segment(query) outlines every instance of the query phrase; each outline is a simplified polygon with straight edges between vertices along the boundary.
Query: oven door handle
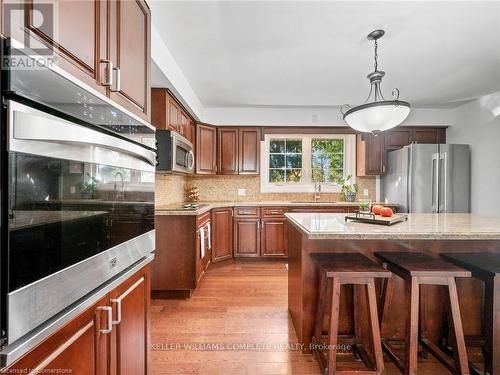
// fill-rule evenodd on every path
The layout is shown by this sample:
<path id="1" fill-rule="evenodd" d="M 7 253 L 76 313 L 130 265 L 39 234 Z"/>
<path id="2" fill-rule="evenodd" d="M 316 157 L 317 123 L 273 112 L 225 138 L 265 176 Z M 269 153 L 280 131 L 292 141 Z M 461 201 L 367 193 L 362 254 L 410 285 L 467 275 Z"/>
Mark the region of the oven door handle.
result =
<path id="1" fill-rule="evenodd" d="M 155 166 L 156 156 L 155 152 L 144 147 L 114 136 L 74 123 L 64 120 L 18 103 L 10 102 L 9 109 L 10 147 L 14 146 L 13 151 L 27 151 L 16 149 L 16 141 L 36 141 L 95 146 L 127 154 L 145 161 L 150 165 Z"/>

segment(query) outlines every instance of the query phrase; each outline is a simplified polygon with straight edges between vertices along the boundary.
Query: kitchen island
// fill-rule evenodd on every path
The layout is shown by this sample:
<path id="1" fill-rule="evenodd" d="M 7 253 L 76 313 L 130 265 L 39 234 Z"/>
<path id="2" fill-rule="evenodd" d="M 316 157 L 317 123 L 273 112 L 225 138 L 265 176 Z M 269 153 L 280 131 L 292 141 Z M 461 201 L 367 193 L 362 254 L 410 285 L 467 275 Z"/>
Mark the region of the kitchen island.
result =
<path id="1" fill-rule="evenodd" d="M 388 226 L 345 221 L 345 214 L 313 213 L 289 213 L 285 215 L 289 222 L 288 239 L 289 249 L 288 306 L 298 339 L 304 346 L 304 351 L 308 351 L 312 336 L 317 295 L 318 274 L 310 255 L 319 252 L 359 252 L 380 263 L 373 253 L 379 251 L 418 251 L 437 257 L 446 252 L 500 252 L 500 217 L 489 217 L 473 214 L 409 214 L 407 221 Z M 445 316 L 446 297 L 441 287 L 426 285 L 421 288 L 422 333 L 429 339 L 435 342 L 440 340 L 446 323 Z M 457 280 L 465 336 L 481 336 L 483 285 L 479 280 L 469 278 Z M 342 286 L 341 297 L 339 333 L 344 334 L 353 334 L 355 325 L 362 341 L 366 335 L 364 327 L 366 323 L 365 298 L 364 292 L 359 288 L 348 286 Z M 388 317 L 389 323 L 382 334 L 386 339 L 397 340 L 404 339 L 406 313 L 404 284 L 401 279 L 396 279 L 392 309 Z M 356 314 L 353 313 L 353 304 L 357 305 Z"/>

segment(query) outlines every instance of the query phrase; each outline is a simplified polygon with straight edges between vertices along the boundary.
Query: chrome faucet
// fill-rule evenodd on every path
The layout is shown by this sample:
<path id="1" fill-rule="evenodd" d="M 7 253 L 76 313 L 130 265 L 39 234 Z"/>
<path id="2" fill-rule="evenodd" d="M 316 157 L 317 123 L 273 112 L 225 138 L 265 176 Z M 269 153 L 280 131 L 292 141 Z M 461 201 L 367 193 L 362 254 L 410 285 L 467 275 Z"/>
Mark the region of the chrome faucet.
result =
<path id="1" fill-rule="evenodd" d="M 119 198 L 124 199 L 124 181 L 123 174 L 119 171 L 115 173 L 114 186 L 114 191 L 115 199 Z M 121 189 L 119 194 L 117 194 L 117 179 L 118 175 L 120 176 L 121 180 Z"/>
<path id="2" fill-rule="evenodd" d="M 314 189 L 314 200 L 315 202 L 319 202 L 321 199 L 321 183 L 319 182 L 315 182 Z"/>

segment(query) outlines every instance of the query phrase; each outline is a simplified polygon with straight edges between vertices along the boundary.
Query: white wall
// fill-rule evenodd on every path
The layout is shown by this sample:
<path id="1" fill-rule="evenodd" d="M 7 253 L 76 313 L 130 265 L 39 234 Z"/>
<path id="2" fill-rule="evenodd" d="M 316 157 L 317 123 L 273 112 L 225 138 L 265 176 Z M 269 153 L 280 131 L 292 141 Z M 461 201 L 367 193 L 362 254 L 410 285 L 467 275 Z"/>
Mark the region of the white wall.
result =
<path id="1" fill-rule="evenodd" d="M 208 107 L 204 107 L 202 113 L 202 120 L 208 123 L 219 125 L 254 125 L 277 126 L 346 126 L 338 107 L 333 106 L 331 107 L 226 107 L 220 108 Z M 403 125 L 451 125 L 451 109 L 439 108 L 423 109 L 421 108 L 412 108 L 409 116 Z"/>
<path id="2" fill-rule="evenodd" d="M 484 96 L 478 99 L 453 109 L 453 125 L 447 131 L 447 143 L 465 143 L 471 145 L 471 209 L 473 213 L 500 215 L 500 91 L 489 95 Z"/>

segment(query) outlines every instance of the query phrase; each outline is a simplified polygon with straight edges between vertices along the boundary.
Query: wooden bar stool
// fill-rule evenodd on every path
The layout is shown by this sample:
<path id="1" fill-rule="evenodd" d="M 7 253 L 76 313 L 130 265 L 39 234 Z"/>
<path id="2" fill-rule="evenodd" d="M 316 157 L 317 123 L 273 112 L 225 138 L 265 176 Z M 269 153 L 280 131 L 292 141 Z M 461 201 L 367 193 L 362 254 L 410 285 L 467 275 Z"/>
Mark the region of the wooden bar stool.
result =
<path id="1" fill-rule="evenodd" d="M 318 268 L 320 277 L 313 342 L 314 346 L 313 351 L 325 374 L 331 375 L 336 374 L 346 375 L 363 374 L 385 374 L 377 310 L 375 287 L 375 278 L 391 278 L 391 273 L 360 253 L 335 253 L 329 254 L 321 253 L 311 255 Z M 337 363 L 336 356 L 337 352 L 340 296 L 340 286 L 345 284 L 356 285 L 365 285 L 367 294 L 368 318 L 374 355 L 374 370 L 347 369 L 337 370 Z M 323 354 L 323 322 L 327 301 L 327 283 L 332 283 L 331 310 L 328 337 L 326 341 L 328 348 L 326 361 Z M 372 364 L 364 362 L 369 367 Z"/>
<path id="2" fill-rule="evenodd" d="M 473 277 L 480 279 L 485 283 L 484 320 L 484 331 L 485 341 L 483 349 L 485 360 L 485 373 L 493 375 L 500 375 L 500 254 L 496 253 L 450 253 L 441 255 L 447 260 L 472 272 Z"/>
<path id="3" fill-rule="evenodd" d="M 463 375 L 469 374 L 468 363 L 455 280 L 456 277 L 471 277 L 470 272 L 445 261 L 420 253 L 396 252 L 378 252 L 374 254 L 384 262 L 389 270 L 405 280 L 408 312 L 406 323 L 406 332 L 405 359 L 404 363 L 398 358 L 392 345 L 382 338 L 382 346 L 389 357 L 405 375 L 416 375 L 419 342 L 452 372 Z M 419 328 L 419 309 L 420 285 L 441 285 L 447 287 L 448 293 L 449 310 L 454 340 L 454 348 L 455 360 L 450 360 L 438 346 L 420 335 Z M 383 331 L 384 321 L 391 308 L 391 302 L 393 290 L 393 279 L 389 279 L 384 289 L 383 296 L 383 306 L 380 318 L 380 323 Z"/>

